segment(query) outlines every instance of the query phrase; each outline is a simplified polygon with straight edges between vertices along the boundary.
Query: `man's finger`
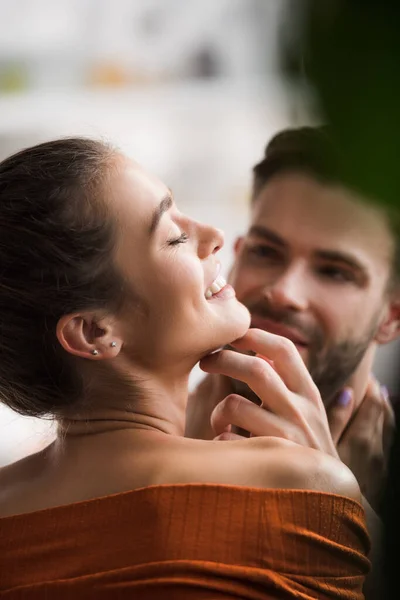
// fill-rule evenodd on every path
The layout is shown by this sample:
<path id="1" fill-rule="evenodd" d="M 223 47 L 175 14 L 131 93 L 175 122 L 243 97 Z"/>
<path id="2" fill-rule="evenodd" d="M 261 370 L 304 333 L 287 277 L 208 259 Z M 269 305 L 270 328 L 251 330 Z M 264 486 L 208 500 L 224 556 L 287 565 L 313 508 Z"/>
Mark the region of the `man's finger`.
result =
<path id="1" fill-rule="evenodd" d="M 367 447 L 371 445 L 371 440 L 373 440 L 378 426 L 383 413 L 383 400 L 381 395 L 380 386 L 376 380 L 372 380 L 368 385 L 367 392 L 355 415 L 350 422 L 342 437 L 343 444 L 351 444 L 356 442 L 360 445 Z"/>
<path id="2" fill-rule="evenodd" d="M 381 392 L 383 400 L 383 410 L 384 414 L 382 444 L 385 457 L 388 457 L 390 450 L 392 442 L 396 424 L 395 415 L 390 399 L 389 393 L 386 386 L 381 386 Z"/>
<path id="3" fill-rule="evenodd" d="M 257 329 L 250 329 L 243 337 L 235 341 L 231 345 L 240 350 L 247 351 L 251 350 L 273 362 L 273 366 L 286 385 L 290 390 L 303 396 L 307 397 L 316 390 L 315 385 L 295 345 L 291 341 L 286 338 Z"/>
<path id="4" fill-rule="evenodd" d="M 354 405 L 354 394 L 352 388 L 345 388 L 335 400 L 327 412 L 328 420 L 331 433 L 334 444 L 337 445 L 351 418 Z"/>

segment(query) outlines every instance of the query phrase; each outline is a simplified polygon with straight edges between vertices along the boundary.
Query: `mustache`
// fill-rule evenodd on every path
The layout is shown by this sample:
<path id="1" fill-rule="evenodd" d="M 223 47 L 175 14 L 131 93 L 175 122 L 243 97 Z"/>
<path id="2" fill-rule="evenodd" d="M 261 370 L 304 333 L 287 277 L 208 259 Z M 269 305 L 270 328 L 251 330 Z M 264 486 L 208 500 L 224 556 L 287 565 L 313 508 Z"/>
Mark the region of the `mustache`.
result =
<path id="1" fill-rule="evenodd" d="M 272 321 L 279 324 L 296 329 L 301 334 L 308 339 L 317 343 L 321 343 L 323 336 L 321 331 L 316 327 L 302 321 L 302 319 L 297 315 L 291 311 L 272 306 L 267 300 L 262 302 L 246 303 L 245 305 L 252 316 Z"/>

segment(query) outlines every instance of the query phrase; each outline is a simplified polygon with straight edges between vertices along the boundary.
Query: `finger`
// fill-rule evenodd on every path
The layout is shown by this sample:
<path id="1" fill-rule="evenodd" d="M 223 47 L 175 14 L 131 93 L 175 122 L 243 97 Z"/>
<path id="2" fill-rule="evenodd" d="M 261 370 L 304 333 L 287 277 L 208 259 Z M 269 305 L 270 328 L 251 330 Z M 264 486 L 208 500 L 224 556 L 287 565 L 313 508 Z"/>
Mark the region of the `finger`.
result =
<path id="1" fill-rule="evenodd" d="M 381 392 L 384 403 L 383 402 L 384 418 L 383 423 L 382 444 L 385 457 L 388 457 L 390 450 L 396 425 L 395 414 L 391 403 L 389 394 L 388 390 L 385 386 L 381 386 Z"/>
<path id="2" fill-rule="evenodd" d="M 244 437 L 234 433 L 228 432 L 223 432 L 223 433 L 219 435 L 214 438 L 214 441 L 230 441 L 241 440 L 248 439 Z"/>
<path id="3" fill-rule="evenodd" d="M 373 442 L 376 430 L 383 412 L 383 401 L 380 390 L 380 386 L 376 380 L 371 380 L 367 388 L 367 392 L 357 411 L 344 432 L 342 442 L 345 444 L 352 444 L 356 443 L 367 450 Z"/>
<path id="4" fill-rule="evenodd" d="M 235 348 L 246 351 L 251 350 L 273 362 L 273 366 L 288 388 L 292 391 L 301 395 L 307 396 L 316 390 L 315 385 L 295 345 L 291 341 L 286 338 L 257 329 L 250 329 L 243 337 L 232 343 Z"/>
<path id="5" fill-rule="evenodd" d="M 293 408 L 290 403 L 289 397 L 289 393 L 283 381 L 272 367 L 265 361 L 259 357 L 242 354 L 228 350 L 223 350 L 208 356 L 200 362 L 200 367 L 205 371 L 209 373 L 219 373 L 246 383 L 260 399 L 263 405 L 267 406 L 271 410 L 277 414 L 286 414 L 287 416 L 293 414 Z"/>
<path id="6" fill-rule="evenodd" d="M 334 401 L 327 411 L 328 421 L 333 441 L 336 446 L 351 419 L 354 406 L 354 394 L 352 388 L 345 388 Z"/>
<path id="7" fill-rule="evenodd" d="M 228 426 L 236 426 L 249 432 L 254 436 L 265 436 L 284 437 L 288 439 L 293 435 L 292 426 L 285 420 L 267 410 L 265 410 L 243 397 L 236 394 L 231 394 L 216 406 L 211 416 L 211 424 L 217 436 L 226 433 Z"/>
<path id="8" fill-rule="evenodd" d="M 255 355 L 260 358 L 261 358 L 269 364 L 274 368 L 274 362 L 266 357 L 259 353 L 256 353 Z"/>

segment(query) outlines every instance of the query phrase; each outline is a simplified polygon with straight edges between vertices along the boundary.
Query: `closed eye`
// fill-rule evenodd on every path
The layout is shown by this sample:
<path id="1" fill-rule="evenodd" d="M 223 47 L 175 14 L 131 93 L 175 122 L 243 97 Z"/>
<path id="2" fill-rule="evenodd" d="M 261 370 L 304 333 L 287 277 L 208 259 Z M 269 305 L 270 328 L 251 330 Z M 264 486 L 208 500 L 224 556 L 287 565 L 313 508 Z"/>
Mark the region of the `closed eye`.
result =
<path id="1" fill-rule="evenodd" d="M 168 245 L 172 246 L 184 243 L 188 241 L 189 237 L 187 233 L 183 232 L 182 232 L 180 236 L 174 239 L 168 240 Z"/>

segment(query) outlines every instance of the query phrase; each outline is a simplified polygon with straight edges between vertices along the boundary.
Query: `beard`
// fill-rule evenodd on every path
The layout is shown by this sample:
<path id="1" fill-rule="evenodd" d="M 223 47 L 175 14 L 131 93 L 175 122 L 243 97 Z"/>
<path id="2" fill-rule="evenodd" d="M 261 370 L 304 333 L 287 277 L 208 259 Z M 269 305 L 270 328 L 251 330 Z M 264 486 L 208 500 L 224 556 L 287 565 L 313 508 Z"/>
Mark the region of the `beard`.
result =
<path id="1" fill-rule="evenodd" d="M 308 368 L 311 376 L 319 391 L 325 407 L 328 407 L 356 370 L 358 366 L 361 362 L 375 334 L 376 327 L 362 339 L 358 341 L 345 341 L 336 344 L 327 349 L 323 356 L 310 356 L 309 364 Z"/>
<path id="2" fill-rule="evenodd" d="M 311 376 L 319 391 L 324 405 L 328 407 L 358 367 L 376 333 L 378 321 L 377 317 L 373 319 L 366 333 L 357 340 L 344 340 L 335 344 L 326 345 L 323 331 L 316 326 L 302 322 L 302 317 L 289 311 L 278 310 L 271 306 L 266 299 L 261 303 L 246 305 L 252 316 L 256 316 L 273 321 L 282 325 L 294 328 L 307 339 L 308 362 L 307 367 Z M 243 382 L 232 380 L 234 392 L 243 396 L 259 405 L 261 404 L 260 398 Z"/>

